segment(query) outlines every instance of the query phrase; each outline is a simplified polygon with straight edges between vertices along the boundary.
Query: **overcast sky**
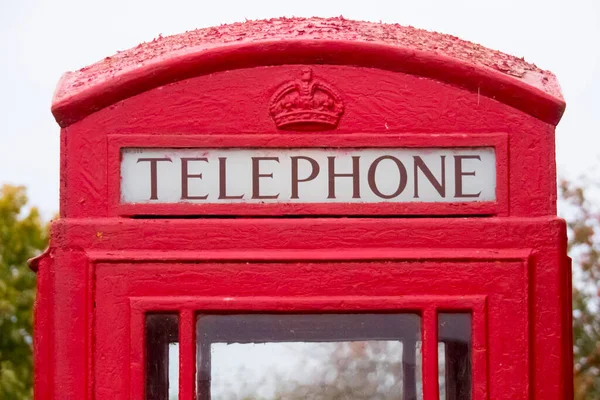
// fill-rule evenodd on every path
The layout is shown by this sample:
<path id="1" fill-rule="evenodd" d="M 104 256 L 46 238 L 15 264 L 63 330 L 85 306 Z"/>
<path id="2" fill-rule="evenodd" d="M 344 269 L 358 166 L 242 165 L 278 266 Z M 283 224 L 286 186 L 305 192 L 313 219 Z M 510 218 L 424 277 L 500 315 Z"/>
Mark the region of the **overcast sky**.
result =
<path id="1" fill-rule="evenodd" d="M 343 0 L 251 1 L 108 0 L 96 1 L 74 0 L 0 0 L 0 183 L 27 185 L 32 203 L 40 207 L 45 217 L 51 217 L 58 209 L 59 129 L 50 112 L 50 103 L 55 86 L 64 71 L 78 69 L 115 53 L 156 37 L 224 23 L 281 16 L 343 16 L 350 19 L 398 23 L 450 34 L 521 57 L 555 73 L 561 84 L 567 103 L 567 110 L 557 130 L 557 155 L 560 175 L 574 177 L 600 163 L 600 20 L 600 0 L 415 0 L 361 1 Z"/>

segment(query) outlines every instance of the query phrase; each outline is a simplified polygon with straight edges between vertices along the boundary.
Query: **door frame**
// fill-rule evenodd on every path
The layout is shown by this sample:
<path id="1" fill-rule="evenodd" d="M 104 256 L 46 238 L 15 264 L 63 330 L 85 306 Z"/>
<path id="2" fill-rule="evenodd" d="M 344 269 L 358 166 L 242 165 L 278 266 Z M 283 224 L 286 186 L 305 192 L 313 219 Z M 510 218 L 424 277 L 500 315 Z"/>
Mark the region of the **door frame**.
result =
<path id="1" fill-rule="evenodd" d="M 143 341 L 144 314 L 149 311 L 171 311 L 180 313 L 180 400 L 193 399 L 195 371 L 191 359 L 195 354 L 195 315 L 200 311 L 217 313 L 274 311 L 281 312 L 324 311 L 354 312 L 399 311 L 417 311 L 422 317 L 423 355 L 423 377 L 437 376 L 437 313 L 449 311 L 472 311 L 473 400 L 489 399 L 489 345 L 488 296 L 495 293 L 458 293 L 454 289 L 450 295 L 394 296 L 380 296 L 373 294 L 369 296 L 203 296 L 159 295 L 135 295 L 133 290 L 123 300 L 128 302 L 127 313 L 129 337 L 128 370 L 124 373 L 131 400 L 143 400 L 144 382 Z M 530 270 L 533 266 L 531 249 L 486 250 L 478 249 L 408 249 L 368 248 L 370 249 L 320 250 L 313 249 L 291 250 L 203 251 L 145 252 L 136 251 L 112 252 L 88 252 L 94 266 L 94 275 L 99 267 L 111 265 L 129 269 L 132 281 L 136 279 L 136 269 L 145 264 L 154 264 L 171 268 L 171 264 L 208 266 L 229 263 L 259 265 L 279 262 L 284 264 L 308 262 L 326 263 L 365 262 L 375 265 L 383 265 L 388 262 L 407 263 L 450 263 L 454 265 L 468 265 L 474 263 L 487 263 L 491 265 L 514 263 L 525 286 L 524 290 L 528 293 Z M 528 375 L 531 362 L 528 298 L 521 302 L 526 308 L 521 310 L 526 316 L 521 342 L 529 354 L 523 356 L 521 371 Z M 439 399 L 437 378 L 424 381 L 423 393 L 425 400 Z M 97 386 L 103 378 L 94 372 L 93 380 Z M 489 279 L 485 276 L 476 279 L 482 282 Z M 523 382 L 528 382 L 529 376 L 524 376 Z M 525 386 L 521 392 L 526 396 Z"/>

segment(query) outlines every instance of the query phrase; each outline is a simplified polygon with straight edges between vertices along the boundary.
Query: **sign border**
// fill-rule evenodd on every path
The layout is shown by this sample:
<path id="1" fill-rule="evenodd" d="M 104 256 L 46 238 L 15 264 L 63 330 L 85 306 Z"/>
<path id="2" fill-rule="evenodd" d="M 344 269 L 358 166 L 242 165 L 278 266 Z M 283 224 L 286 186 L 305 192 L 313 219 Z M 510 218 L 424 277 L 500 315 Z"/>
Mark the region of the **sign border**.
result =
<path id="1" fill-rule="evenodd" d="M 107 137 L 109 215 L 114 216 L 252 216 L 387 216 L 405 215 L 420 216 L 461 216 L 465 215 L 488 216 L 509 216 L 508 195 L 508 172 L 509 168 L 508 149 L 508 135 L 504 133 L 468 134 L 312 134 L 288 134 L 275 136 L 270 134 L 192 135 L 164 135 L 114 134 Z M 134 147 L 139 148 L 362 148 L 449 148 L 494 147 L 496 160 L 496 201 L 452 202 L 307 203 L 269 203 L 265 204 L 247 203 L 221 204 L 177 203 L 121 203 L 120 185 L 121 181 L 121 149 Z"/>

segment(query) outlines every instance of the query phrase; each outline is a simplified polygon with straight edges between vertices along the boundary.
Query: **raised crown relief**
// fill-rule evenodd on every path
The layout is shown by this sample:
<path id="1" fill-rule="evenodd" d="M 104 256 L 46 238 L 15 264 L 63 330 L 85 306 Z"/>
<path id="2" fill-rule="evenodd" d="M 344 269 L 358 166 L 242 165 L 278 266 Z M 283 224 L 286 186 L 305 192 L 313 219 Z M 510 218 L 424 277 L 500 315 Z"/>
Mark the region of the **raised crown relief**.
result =
<path id="1" fill-rule="evenodd" d="M 284 84 L 273 97 L 270 104 L 270 114 L 278 129 L 299 130 L 318 130 L 335 129 L 344 110 L 344 105 L 339 95 L 328 85 L 318 80 L 313 79 L 311 69 L 305 67 L 302 71 L 301 79 Z"/>

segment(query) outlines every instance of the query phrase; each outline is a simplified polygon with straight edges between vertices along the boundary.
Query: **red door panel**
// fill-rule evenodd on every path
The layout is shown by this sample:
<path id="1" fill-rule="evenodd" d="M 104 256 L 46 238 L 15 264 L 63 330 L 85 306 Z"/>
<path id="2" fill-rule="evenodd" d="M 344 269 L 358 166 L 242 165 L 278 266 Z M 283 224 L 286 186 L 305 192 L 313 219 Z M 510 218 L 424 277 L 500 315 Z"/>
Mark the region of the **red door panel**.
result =
<path id="1" fill-rule="evenodd" d="M 388 260 L 368 261 L 362 260 L 328 261 L 325 256 L 305 255 L 306 261 L 299 261 L 271 252 L 272 261 L 235 262 L 193 261 L 193 254 L 178 257 L 186 260 L 175 262 L 121 262 L 113 258 L 110 262 L 98 262 L 95 268 L 95 326 L 97 334 L 94 339 L 95 389 L 96 398 L 128 399 L 143 400 L 145 388 L 144 377 L 144 328 L 146 314 L 164 312 L 179 315 L 179 399 L 191 400 L 195 391 L 195 327 L 197 315 L 266 313 L 304 314 L 339 313 L 415 313 L 421 316 L 423 396 L 425 400 L 438 399 L 437 335 L 439 314 L 450 312 L 466 312 L 472 314 L 473 399 L 526 399 L 529 364 L 528 355 L 528 251 L 483 252 L 466 250 L 449 261 L 448 255 L 433 251 L 410 252 L 388 252 Z M 488 331 L 494 331 L 494 342 L 488 340 Z M 123 351 L 122 343 L 130 343 L 129 351 Z"/>

